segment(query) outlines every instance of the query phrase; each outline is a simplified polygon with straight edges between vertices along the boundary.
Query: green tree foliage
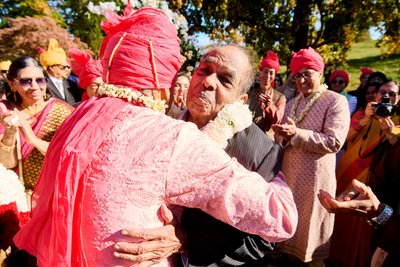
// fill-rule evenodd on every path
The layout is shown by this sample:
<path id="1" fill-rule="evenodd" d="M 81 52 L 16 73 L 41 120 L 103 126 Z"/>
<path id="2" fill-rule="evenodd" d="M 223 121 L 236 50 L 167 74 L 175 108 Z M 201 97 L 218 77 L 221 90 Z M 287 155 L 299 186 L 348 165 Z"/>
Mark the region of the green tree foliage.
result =
<path id="1" fill-rule="evenodd" d="M 346 61 L 346 55 L 350 47 L 357 39 L 360 34 L 373 25 L 381 25 L 386 29 L 392 29 L 392 36 L 396 36 L 396 28 L 399 24 L 399 17 L 387 19 L 383 14 L 391 14 L 396 8 L 398 13 L 398 0 L 287 0 L 283 1 L 277 0 L 169 0 L 170 5 L 181 12 L 188 19 L 190 31 L 208 33 L 212 37 L 219 36 L 225 36 L 229 38 L 230 34 L 238 30 L 244 38 L 245 44 L 254 48 L 260 57 L 266 54 L 266 50 L 272 49 L 279 54 L 281 62 L 288 62 L 292 52 L 310 46 L 316 49 L 324 55 L 327 65 L 327 72 Z M 397 37 L 399 32 L 397 27 Z"/>
<path id="2" fill-rule="evenodd" d="M 31 17 L 40 17 L 44 16 L 52 18 L 59 26 L 66 27 L 65 23 L 61 15 L 55 10 L 51 9 L 47 0 L 2 0 L 0 4 L 0 28 L 7 26 L 7 22 L 6 18 Z"/>

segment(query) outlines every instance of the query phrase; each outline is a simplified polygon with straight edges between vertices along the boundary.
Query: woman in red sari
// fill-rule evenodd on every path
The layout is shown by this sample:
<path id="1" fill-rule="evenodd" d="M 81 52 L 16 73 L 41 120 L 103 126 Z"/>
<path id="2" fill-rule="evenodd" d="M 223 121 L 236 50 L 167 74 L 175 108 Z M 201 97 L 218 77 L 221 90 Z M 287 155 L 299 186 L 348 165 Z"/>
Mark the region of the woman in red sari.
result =
<path id="1" fill-rule="evenodd" d="M 49 143 L 55 132 L 65 119 L 73 110 L 74 108 L 68 104 L 58 99 L 50 98 L 46 95 L 46 79 L 44 71 L 34 59 L 24 56 L 13 61 L 8 72 L 7 77 L 6 92 L 7 100 L 0 102 L 0 163 L 9 169 L 14 169 L 19 176 L 26 190 L 29 191 L 33 190 L 39 176 L 43 162 Z M 5 193 L 0 189 L 0 227 L 7 235 L 7 239 L 0 232 L 0 248 L 4 249 L 12 244 L 12 238 L 18 230 L 27 219 L 25 214 L 21 217 L 21 211 L 27 212 L 30 210 L 20 210 L 17 201 L 5 200 Z M 12 186 L 10 181 L 10 187 L 5 189 L 8 193 L 17 188 Z M 0 177 L 4 182 L 15 177 Z M 10 216 L 10 214 L 15 214 L 15 216 Z M 8 214 L 7 220 L 5 214 Z"/>

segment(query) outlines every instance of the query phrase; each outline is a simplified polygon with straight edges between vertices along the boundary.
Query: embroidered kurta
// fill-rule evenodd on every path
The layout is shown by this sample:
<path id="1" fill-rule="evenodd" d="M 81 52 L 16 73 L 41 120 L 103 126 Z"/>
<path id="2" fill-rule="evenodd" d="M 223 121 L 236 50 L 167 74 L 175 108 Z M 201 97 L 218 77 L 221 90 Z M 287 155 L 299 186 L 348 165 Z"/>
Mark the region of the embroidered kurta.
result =
<path id="1" fill-rule="evenodd" d="M 126 240 L 120 233 L 121 228 L 152 228 L 164 225 L 158 214 L 161 204 L 199 208 L 218 219 L 239 229 L 257 235 L 274 242 L 290 237 L 294 233 L 297 213 L 293 204 L 291 191 L 279 177 L 268 183 L 258 174 L 249 172 L 218 147 L 193 124 L 175 120 L 146 108 L 129 105 L 120 99 L 108 98 L 97 99 L 91 98 L 83 103 L 58 131 L 49 148 L 42 173 L 33 196 L 35 203 L 32 214 L 32 220 L 19 232 L 14 240 L 18 247 L 26 250 L 37 257 L 39 266 L 133 266 L 133 263 L 113 258 L 112 247 L 115 242 Z M 163 261 L 156 266 L 167 266 L 169 262 Z"/>
<path id="2" fill-rule="evenodd" d="M 334 215 L 328 213 L 318 201 L 317 194 L 320 188 L 335 196 L 336 186 L 335 169 L 336 153 L 344 144 L 350 124 L 350 115 L 347 101 L 345 97 L 332 91 L 325 90 L 309 111 L 305 118 L 296 124 L 298 131 L 284 151 L 282 172 L 286 175 L 288 185 L 293 192 L 294 198 L 299 214 L 298 228 L 294 237 L 282 243 L 282 250 L 286 253 L 293 255 L 305 262 L 313 260 L 327 258 L 329 251 L 329 242 L 333 229 Z M 285 110 L 284 123 L 296 99 L 300 97 L 300 102 L 296 111 L 296 117 L 300 114 L 313 95 L 313 93 L 306 98 L 301 94 L 288 103 Z"/>

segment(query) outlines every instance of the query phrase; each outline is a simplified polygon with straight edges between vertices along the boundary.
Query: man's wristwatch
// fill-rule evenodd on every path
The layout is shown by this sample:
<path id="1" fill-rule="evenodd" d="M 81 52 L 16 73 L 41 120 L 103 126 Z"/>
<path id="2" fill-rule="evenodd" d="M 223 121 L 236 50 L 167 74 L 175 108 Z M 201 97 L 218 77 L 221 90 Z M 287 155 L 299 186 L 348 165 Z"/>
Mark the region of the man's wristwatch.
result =
<path id="1" fill-rule="evenodd" d="M 385 204 L 382 205 L 384 205 L 384 209 L 382 211 L 378 216 L 373 218 L 367 219 L 367 222 L 376 229 L 377 229 L 385 225 L 389 219 L 393 214 L 393 210 L 389 205 Z"/>

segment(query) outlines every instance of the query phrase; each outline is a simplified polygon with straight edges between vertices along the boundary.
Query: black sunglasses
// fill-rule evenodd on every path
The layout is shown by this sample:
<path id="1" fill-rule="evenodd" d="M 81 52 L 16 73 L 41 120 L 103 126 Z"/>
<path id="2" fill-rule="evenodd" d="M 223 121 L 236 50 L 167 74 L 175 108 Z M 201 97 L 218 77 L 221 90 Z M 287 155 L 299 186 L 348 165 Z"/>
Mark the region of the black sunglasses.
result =
<path id="1" fill-rule="evenodd" d="M 16 81 L 20 82 L 19 83 L 21 87 L 28 87 L 32 86 L 33 81 L 34 79 L 38 86 L 43 87 L 41 86 L 46 86 L 47 80 L 47 78 L 45 77 L 40 77 L 35 79 L 29 78 L 22 78 Z"/>
<path id="2" fill-rule="evenodd" d="M 335 84 L 342 85 L 345 83 L 343 80 L 340 80 L 338 81 L 335 80 L 330 83 L 333 85 L 337 85 Z"/>
<path id="3" fill-rule="evenodd" d="M 397 93 L 392 91 L 388 91 L 381 89 L 383 90 L 379 90 L 379 93 L 382 95 L 388 94 L 390 97 L 393 97 L 397 95 Z"/>

